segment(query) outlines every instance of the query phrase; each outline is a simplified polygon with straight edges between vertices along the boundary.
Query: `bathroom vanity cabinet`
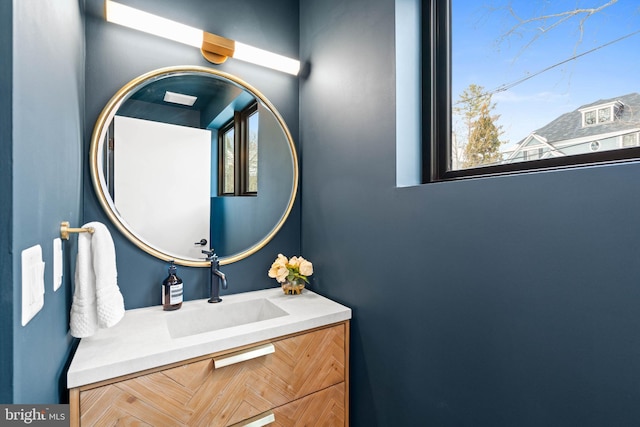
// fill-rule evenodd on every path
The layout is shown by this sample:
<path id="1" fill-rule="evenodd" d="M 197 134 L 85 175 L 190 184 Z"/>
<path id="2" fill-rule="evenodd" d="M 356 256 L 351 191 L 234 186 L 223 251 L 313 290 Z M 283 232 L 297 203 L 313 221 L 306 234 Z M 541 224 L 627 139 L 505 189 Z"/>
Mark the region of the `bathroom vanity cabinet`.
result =
<path id="1" fill-rule="evenodd" d="M 91 426 L 104 425 L 201 426 L 267 425 L 282 426 L 348 426 L 348 412 L 349 320 L 338 322 L 228 350 L 209 354 L 95 383 L 75 387 L 70 390 L 71 425 Z"/>

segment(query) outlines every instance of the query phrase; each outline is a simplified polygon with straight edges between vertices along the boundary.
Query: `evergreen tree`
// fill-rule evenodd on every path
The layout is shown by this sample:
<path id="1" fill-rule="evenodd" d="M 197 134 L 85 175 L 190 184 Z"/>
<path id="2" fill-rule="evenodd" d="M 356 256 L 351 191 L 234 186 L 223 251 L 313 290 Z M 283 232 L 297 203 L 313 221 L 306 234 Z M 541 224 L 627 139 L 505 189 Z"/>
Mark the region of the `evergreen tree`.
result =
<path id="1" fill-rule="evenodd" d="M 493 110 L 496 104 L 491 104 L 491 95 L 485 93 L 484 87 L 472 83 L 461 93 L 453 108 L 453 113 L 462 117 L 466 128 L 468 138 L 472 130 L 472 125 L 480 115 L 481 109 L 484 104 L 487 104 L 489 110 Z"/>
<path id="2" fill-rule="evenodd" d="M 452 110 L 454 114 L 462 118 L 464 122 L 465 132 L 459 135 L 461 144 L 465 147 L 461 153 L 463 158 L 457 160 L 463 168 L 467 168 L 496 163 L 501 160 L 500 147 L 502 143 L 499 138 L 502 133 L 501 126 L 495 125 L 500 116 L 491 114 L 496 105 L 492 101 L 492 95 L 486 92 L 482 85 L 470 84 L 460 95 Z M 458 153 L 457 147 L 452 147 L 452 153 Z"/>
<path id="3" fill-rule="evenodd" d="M 495 122 L 499 117 L 490 115 L 490 105 L 484 102 L 479 108 L 479 115 L 471 124 L 471 129 L 468 142 L 464 151 L 465 156 L 464 167 L 466 168 L 498 163 L 502 158 L 500 151 L 501 142 L 500 137 L 501 131 L 500 126 L 496 126 Z"/>

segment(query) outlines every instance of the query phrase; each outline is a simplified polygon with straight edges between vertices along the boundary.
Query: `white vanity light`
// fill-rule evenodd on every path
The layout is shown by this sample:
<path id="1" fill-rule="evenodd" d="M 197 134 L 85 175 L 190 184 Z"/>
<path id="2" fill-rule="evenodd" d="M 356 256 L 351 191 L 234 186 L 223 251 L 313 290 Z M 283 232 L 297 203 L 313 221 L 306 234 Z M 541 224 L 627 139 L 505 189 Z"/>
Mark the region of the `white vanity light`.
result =
<path id="1" fill-rule="evenodd" d="M 300 68 L 300 62 L 294 59 L 257 48 L 192 27 L 182 24 L 109 0 L 105 0 L 105 16 L 107 21 L 199 48 L 206 60 L 216 64 L 223 63 L 227 58 L 231 57 L 294 75 L 298 75 Z"/>

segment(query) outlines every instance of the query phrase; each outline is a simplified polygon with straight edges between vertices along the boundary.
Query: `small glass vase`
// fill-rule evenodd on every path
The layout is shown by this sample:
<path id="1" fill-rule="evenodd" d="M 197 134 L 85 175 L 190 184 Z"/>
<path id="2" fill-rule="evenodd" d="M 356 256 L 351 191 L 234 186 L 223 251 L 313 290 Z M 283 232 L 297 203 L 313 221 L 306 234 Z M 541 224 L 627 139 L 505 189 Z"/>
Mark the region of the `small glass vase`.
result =
<path id="1" fill-rule="evenodd" d="M 286 281 L 281 284 L 282 289 L 285 295 L 297 295 L 301 294 L 305 286 L 305 282 L 302 280 L 294 280 L 292 281 Z"/>

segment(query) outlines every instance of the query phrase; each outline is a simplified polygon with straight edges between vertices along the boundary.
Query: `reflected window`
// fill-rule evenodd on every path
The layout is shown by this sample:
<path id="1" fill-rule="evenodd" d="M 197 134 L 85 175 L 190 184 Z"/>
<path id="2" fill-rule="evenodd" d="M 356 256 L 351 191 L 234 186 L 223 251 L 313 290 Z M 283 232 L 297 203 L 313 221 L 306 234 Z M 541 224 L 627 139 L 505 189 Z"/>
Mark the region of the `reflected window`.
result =
<path id="1" fill-rule="evenodd" d="M 252 111 L 247 112 L 248 117 L 246 118 L 247 130 L 247 158 L 245 175 L 246 173 L 246 193 L 257 193 L 258 189 L 258 139 L 259 115 L 257 108 L 253 108 Z M 253 107 L 257 107 L 255 103 Z"/>
<path id="2" fill-rule="evenodd" d="M 257 103 L 253 103 L 241 111 L 234 112 L 234 117 L 220 129 L 218 138 L 219 152 L 219 196 L 248 196 L 257 195 L 258 187 L 258 163 L 259 113 L 257 107 Z"/>
<path id="3" fill-rule="evenodd" d="M 221 176 L 221 184 L 222 189 L 221 194 L 226 195 L 233 195 L 235 192 L 235 131 L 234 122 L 232 121 L 222 129 L 221 136 L 221 141 L 222 153 L 221 157 L 222 161 Z"/>

